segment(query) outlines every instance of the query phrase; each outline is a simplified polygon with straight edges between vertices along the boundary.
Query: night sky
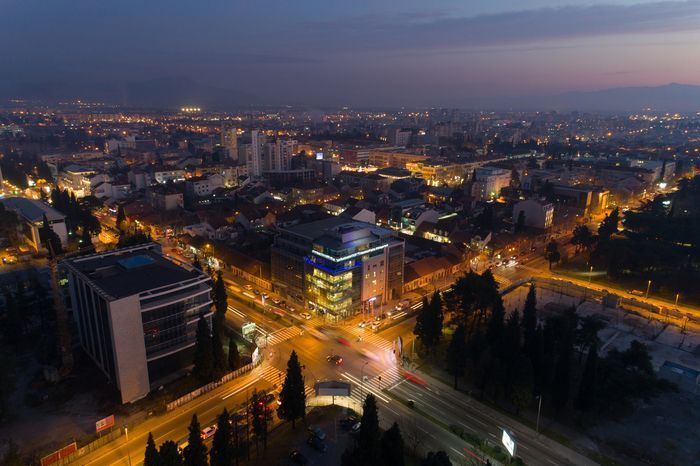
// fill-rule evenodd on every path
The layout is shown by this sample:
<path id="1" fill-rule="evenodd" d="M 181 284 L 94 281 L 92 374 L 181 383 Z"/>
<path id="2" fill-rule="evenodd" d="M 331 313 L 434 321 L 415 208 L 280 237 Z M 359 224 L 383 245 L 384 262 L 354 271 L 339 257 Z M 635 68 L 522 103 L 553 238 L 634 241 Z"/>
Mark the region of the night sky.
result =
<path id="1" fill-rule="evenodd" d="M 492 96 L 533 95 L 624 86 L 659 85 L 674 82 L 700 85 L 700 1 L 677 1 L 603 0 L 599 3 L 570 0 L 446 0 L 258 1 L 42 0 L 0 0 L 0 43 L 2 47 L 0 86 L 11 90 L 20 85 L 61 81 L 87 86 L 125 83 L 165 77 L 186 77 L 208 85 L 264 96 L 267 101 L 302 101 L 312 104 L 444 105 L 462 99 Z"/>

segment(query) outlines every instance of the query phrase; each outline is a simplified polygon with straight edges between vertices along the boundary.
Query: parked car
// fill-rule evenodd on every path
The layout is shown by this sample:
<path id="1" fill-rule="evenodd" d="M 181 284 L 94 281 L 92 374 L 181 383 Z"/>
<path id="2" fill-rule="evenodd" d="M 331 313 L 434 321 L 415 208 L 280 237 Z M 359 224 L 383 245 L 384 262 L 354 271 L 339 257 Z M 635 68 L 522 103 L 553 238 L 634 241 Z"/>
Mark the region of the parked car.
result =
<path id="1" fill-rule="evenodd" d="M 299 451 L 297 450 L 292 450 L 290 453 L 290 459 L 294 464 L 301 465 L 306 465 L 308 462 L 307 458 Z"/>
<path id="2" fill-rule="evenodd" d="M 305 312 L 304 312 L 300 314 L 300 318 L 301 317 L 304 319 L 309 320 L 311 319 L 311 315 L 309 313 Z"/>
<path id="3" fill-rule="evenodd" d="M 245 284 L 247 285 L 244 285 L 244 288 L 249 291 L 253 291 L 253 286 L 249 284 Z"/>
<path id="4" fill-rule="evenodd" d="M 327 450 L 327 446 L 323 440 L 322 440 L 318 437 L 314 435 L 312 437 L 311 435 L 307 441 L 307 444 L 316 450 L 320 452 L 324 452 Z"/>
<path id="5" fill-rule="evenodd" d="M 272 301 L 275 305 L 281 305 L 282 301 L 276 298 L 273 298 Z"/>
<path id="6" fill-rule="evenodd" d="M 364 321 L 361 321 L 358 325 L 358 327 L 363 328 L 367 326 L 368 324 L 368 322 L 363 320 Z"/>
<path id="7" fill-rule="evenodd" d="M 325 440 L 326 436 L 325 432 L 319 427 L 321 426 L 314 425 L 310 425 L 307 430 L 313 436 L 318 438 L 321 440 Z"/>
<path id="8" fill-rule="evenodd" d="M 349 416 L 339 421 L 341 427 L 345 430 L 351 430 L 353 426 L 359 422 L 359 418 L 358 418 L 354 416 Z"/>
<path id="9" fill-rule="evenodd" d="M 261 399 L 266 405 L 269 404 L 273 403 L 275 401 L 276 397 L 274 393 L 266 393 Z"/>

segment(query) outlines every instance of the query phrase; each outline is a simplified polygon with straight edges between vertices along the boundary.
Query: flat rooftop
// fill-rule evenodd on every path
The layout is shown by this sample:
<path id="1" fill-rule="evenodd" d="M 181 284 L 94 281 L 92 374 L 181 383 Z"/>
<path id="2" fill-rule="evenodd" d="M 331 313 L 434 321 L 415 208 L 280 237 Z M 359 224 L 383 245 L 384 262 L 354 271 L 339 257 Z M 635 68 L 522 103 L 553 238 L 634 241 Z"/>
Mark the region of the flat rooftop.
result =
<path id="1" fill-rule="evenodd" d="M 63 220 L 67 217 L 57 210 L 42 201 L 20 197 L 13 197 L 2 200 L 2 202 L 6 208 L 13 210 L 30 222 L 35 223 L 43 220 L 44 214 L 50 222 L 59 220 Z"/>
<path id="2" fill-rule="evenodd" d="M 193 268 L 187 269 L 178 265 L 162 256 L 158 251 L 158 245 L 153 244 L 142 247 L 130 248 L 71 259 L 64 261 L 67 266 L 82 275 L 99 289 L 114 299 L 118 299 L 192 279 L 204 277 L 203 273 Z"/>

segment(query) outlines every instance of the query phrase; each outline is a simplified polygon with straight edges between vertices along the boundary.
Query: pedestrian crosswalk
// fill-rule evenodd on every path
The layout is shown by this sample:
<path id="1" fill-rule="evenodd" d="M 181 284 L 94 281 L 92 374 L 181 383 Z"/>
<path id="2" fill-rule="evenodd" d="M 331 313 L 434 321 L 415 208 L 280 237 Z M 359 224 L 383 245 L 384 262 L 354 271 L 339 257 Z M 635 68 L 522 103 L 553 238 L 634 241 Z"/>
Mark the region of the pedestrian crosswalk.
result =
<path id="1" fill-rule="evenodd" d="M 278 369 L 270 365 L 264 365 L 262 369 L 261 377 L 266 381 L 272 384 L 274 391 L 279 391 L 281 388 L 284 381 L 286 375 L 284 371 Z M 313 387 L 306 384 L 305 387 L 305 391 L 307 399 L 316 395 Z"/>
<path id="2" fill-rule="evenodd" d="M 380 350 L 387 351 L 394 351 L 394 343 L 385 339 L 382 337 L 376 334 L 370 329 L 366 327 L 365 328 L 355 327 L 350 328 L 350 333 L 359 338 L 362 338 L 362 342 L 368 343 L 374 346 Z"/>
<path id="3" fill-rule="evenodd" d="M 260 339 L 265 341 L 263 342 L 268 346 L 273 346 L 280 343 L 295 337 L 302 333 L 300 328 L 296 326 L 292 326 L 274 331 L 275 332 L 267 332 L 259 327 L 257 329 L 258 333 L 261 335 Z"/>
<path id="4" fill-rule="evenodd" d="M 341 373 L 341 377 L 352 383 L 351 398 L 361 406 L 364 402 L 367 394 L 371 393 L 379 400 L 389 404 L 390 399 L 382 390 L 390 389 L 401 381 L 403 377 L 397 367 L 393 366 L 378 374 L 371 377 L 365 375 L 361 375 L 362 379 L 355 376 L 347 372 Z"/>

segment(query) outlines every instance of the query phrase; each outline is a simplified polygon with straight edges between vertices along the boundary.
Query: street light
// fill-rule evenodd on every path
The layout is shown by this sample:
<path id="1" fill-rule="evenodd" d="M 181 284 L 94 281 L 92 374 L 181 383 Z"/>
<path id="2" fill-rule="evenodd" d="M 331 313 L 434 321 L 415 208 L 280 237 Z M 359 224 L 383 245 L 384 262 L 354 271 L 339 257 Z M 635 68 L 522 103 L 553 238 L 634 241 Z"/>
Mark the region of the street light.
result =
<path id="1" fill-rule="evenodd" d="M 648 299 L 648 295 L 649 295 L 650 288 L 652 281 L 650 280 L 648 280 L 648 283 L 645 296 L 645 299 Z"/>
<path id="2" fill-rule="evenodd" d="M 592 278 L 593 266 L 590 266 L 589 275 L 589 285 L 591 282 Z"/>
<path id="3" fill-rule="evenodd" d="M 540 416 L 541 409 L 542 395 L 538 395 L 537 397 L 538 401 L 538 408 L 536 424 L 536 433 L 539 434 L 539 430 Z"/>
<path id="4" fill-rule="evenodd" d="M 674 307 L 676 308 L 678 307 L 679 293 L 677 293 L 675 298 L 675 302 Z"/>
<path id="5" fill-rule="evenodd" d="M 128 441 L 129 443 L 128 432 L 128 428 L 125 424 L 124 428 L 125 432 L 127 454 L 128 458 L 128 462 L 129 466 L 131 466 L 132 465 L 130 457 L 130 451 Z"/>

